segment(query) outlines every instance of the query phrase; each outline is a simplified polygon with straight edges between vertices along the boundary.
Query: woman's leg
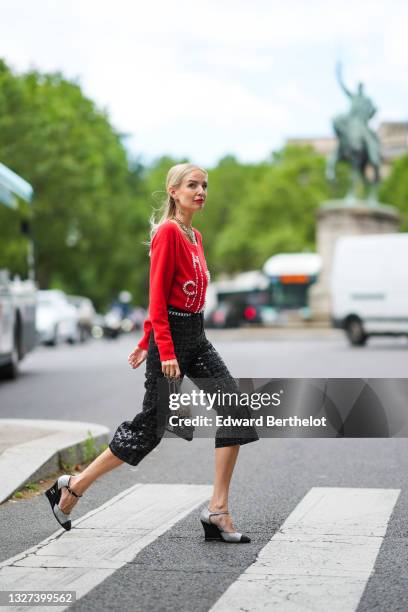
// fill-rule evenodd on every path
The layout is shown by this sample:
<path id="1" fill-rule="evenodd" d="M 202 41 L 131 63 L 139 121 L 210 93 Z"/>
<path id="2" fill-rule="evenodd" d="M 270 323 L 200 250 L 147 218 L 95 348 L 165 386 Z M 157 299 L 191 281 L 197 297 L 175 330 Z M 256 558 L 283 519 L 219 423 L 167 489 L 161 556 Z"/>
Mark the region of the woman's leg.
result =
<path id="1" fill-rule="evenodd" d="M 125 463 L 113 454 L 111 450 L 107 448 L 89 465 L 79 475 L 71 476 L 69 485 L 72 490 L 79 495 L 82 495 L 91 484 L 100 476 Z M 63 486 L 59 506 L 64 513 L 69 514 L 77 502 L 77 498 L 73 495 Z"/>
<path id="2" fill-rule="evenodd" d="M 248 426 L 232 427 L 221 426 L 217 429 L 215 443 L 215 473 L 213 494 L 209 506 L 210 511 L 217 512 L 229 510 L 228 503 L 229 487 L 241 444 L 242 445 L 259 439 L 256 429 Z M 224 361 L 212 344 L 204 336 L 199 344 L 198 349 L 186 369 L 186 375 L 201 389 L 208 393 L 215 393 L 219 391 L 227 393 L 239 393 L 239 388 L 235 380 L 230 373 Z M 244 417 L 250 416 L 247 408 L 231 407 L 224 407 L 215 405 L 216 413 L 225 416 L 230 415 Z M 235 531 L 230 514 L 211 516 L 211 521 L 215 523 L 224 531 Z"/>
<path id="3" fill-rule="evenodd" d="M 234 468 L 238 455 L 240 447 L 239 445 L 215 448 L 215 472 L 213 493 L 209 505 L 209 510 L 213 512 L 228 511 L 228 500 L 230 484 Z M 227 515 L 212 516 L 211 521 L 216 523 L 223 531 L 235 531 L 231 516 Z"/>
<path id="4" fill-rule="evenodd" d="M 135 466 L 159 444 L 162 435 L 157 425 L 158 391 L 158 382 L 163 376 L 158 349 L 151 337 L 146 363 L 145 380 L 145 392 L 142 411 L 136 415 L 133 421 L 125 421 L 119 425 L 112 438 L 107 449 L 102 452 L 98 457 L 77 476 L 71 476 L 69 487 L 80 496 L 100 476 L 125 463 Z M 64 513 L 69 514 L 79 500 L 63 486 L 59 506 Z"/>
<path id="5" fill-rule="evenodd" d="M 145 392 L 142 411 L 137 414 L 132 421 L 125 421 L 119 425 L 113 436 L 108 448 L 104 451 L 79 475 L 71 477 L 69 486 L 76 493 L 80 495 L 100 476 L 124 463 L 135 466 L 159 444 L 164 434 L 165 424 L 162 411 L 159 407 L 163 404 L 160 400 L 159 383 L 165 381 L 158 349 L 152 332 L 149 343 L 145 375 Z M 170 318 L 171 331 L 178 357 L 179 365 L 182 373 L 184 364 L 191 352 L 191 345 L 195 336 L 189 322 L 177 317 Z M 68 514 L 79 500 L 63 486 L 59 506 L 64 513 Z"/>

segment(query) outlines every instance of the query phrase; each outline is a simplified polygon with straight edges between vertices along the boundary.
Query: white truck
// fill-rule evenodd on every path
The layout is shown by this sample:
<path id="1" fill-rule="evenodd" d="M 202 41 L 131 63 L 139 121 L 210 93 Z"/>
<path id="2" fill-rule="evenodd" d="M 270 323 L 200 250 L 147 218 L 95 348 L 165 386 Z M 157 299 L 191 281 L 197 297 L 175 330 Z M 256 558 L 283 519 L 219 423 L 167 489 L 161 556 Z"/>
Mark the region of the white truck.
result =
<path id="1" fill-rule="evenodd" d="M 378 234 L 341 237 L 337 240 L 334 255 L 331 280 L 331 297 L 332 309 L 331 316 L 333 327 L 344 328 L 351 345 L 364 345 L 369 337 L 384 335 L 393 336 L 408 335 L 408 233 Z"/>
<path id="2" fill-rule="evenodd" d="M 35 324 L 36 302 L 37 289 L 34 280 L 34 270 L 32 245 L 29 241 L 27 247 L 28 273 L 31 278 L 22 280 L 18 277 L 10 278 L 10 271 L 4 268 L 0 270 L 0 374 L 6 378 L 15 378 L 18 373 L 18 365 L 20 360 L 37 345 L 37 337 Z M 18 198 L 31 202 L 33 191 L 31 185 L 8 168 L 0 163 L 0 206 L 18 209 Z M 0 257 L 2 246 L 0 243 Z"/>

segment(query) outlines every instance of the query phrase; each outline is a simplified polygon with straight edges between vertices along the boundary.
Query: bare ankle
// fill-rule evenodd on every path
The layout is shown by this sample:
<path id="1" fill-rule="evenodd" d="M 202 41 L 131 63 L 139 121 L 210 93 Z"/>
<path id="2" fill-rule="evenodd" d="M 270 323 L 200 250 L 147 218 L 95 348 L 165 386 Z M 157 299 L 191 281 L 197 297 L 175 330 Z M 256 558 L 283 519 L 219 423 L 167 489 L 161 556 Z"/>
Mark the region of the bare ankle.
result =
<path id="1" fill-rule="evenodd" d="M 217 512 L 219 512 L 224 511 L 224 512 L 228 511 L 228 505 L 226 502 L 222 503 L 220 503 L 210 502 L 209 507 L 210 511 Z"/>
<path id="2" fill-rule="evenodd" d="M 85 484 L 80 474 L 78 475 L 71 476 L 69 487 L 76 493 L 80 495 L 82 495 L 86 488 Z"/>

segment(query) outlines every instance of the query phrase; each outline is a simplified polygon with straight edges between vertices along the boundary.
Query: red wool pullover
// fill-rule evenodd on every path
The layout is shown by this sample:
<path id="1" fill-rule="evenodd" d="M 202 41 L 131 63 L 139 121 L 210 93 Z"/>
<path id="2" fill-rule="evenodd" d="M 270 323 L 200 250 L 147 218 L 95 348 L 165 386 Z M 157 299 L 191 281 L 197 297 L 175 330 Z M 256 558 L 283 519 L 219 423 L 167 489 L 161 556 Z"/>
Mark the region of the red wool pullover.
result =
<path id="1" fill-rule="evenodd" d="M 174 221 L 168 220 L 160 225 L 153 237 L 151 244 L 151 249 L 149 303 L 149 314 L 144 323 L 144 335 L 138 346 L 147 351 L 151 329 L 153 329 L 155 341 L 158 347 L 161 362 L 176 358 L 168 320 L 167 306 L 171 305 L 187 311 L 196 313 L 204 310 L 206 291 L 210 276 L 204 256 L 201 233 L 193 227 L 197 240 L 198 245 L 193 245 Z"/>

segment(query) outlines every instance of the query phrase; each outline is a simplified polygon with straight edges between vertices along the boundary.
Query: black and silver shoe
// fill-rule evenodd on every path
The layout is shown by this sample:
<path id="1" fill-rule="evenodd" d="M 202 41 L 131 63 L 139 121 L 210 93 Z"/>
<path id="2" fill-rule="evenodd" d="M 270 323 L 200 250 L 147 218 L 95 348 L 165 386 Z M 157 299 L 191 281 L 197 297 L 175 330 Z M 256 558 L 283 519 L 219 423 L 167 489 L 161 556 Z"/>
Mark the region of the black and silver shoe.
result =
<path id="1" fill-rule="evenodd" d="M 206 507 L 202 509 L 200 516 L 200 520 L 203 526 L 205 534 L 205 540 L 208 541 L 214 540 L 221 541 L 228 543 L 248 543 L 251 541 L 249 537 L 238 532 L 226 532 L 221 530 L 216 524 L 212 523 L 210 517 L 214 515 L 229 514 L 229 511 L 219 512 L 212 512 Z"/>
<path id="2" fill-rule="evenodd" d="M 63 512 L 58 505 L 61 498 L 61 488 L 66 487 L 71 494 L 78 498 L 83 496 L 77 494 L 69 487 L 70 475 L 65 474 L 59 477 L 57 480 L 45 493 L 50 503 L 54 516 L 63 528 L 68 531 L 71 529 L 71 524 L 70 515 Z"/>

